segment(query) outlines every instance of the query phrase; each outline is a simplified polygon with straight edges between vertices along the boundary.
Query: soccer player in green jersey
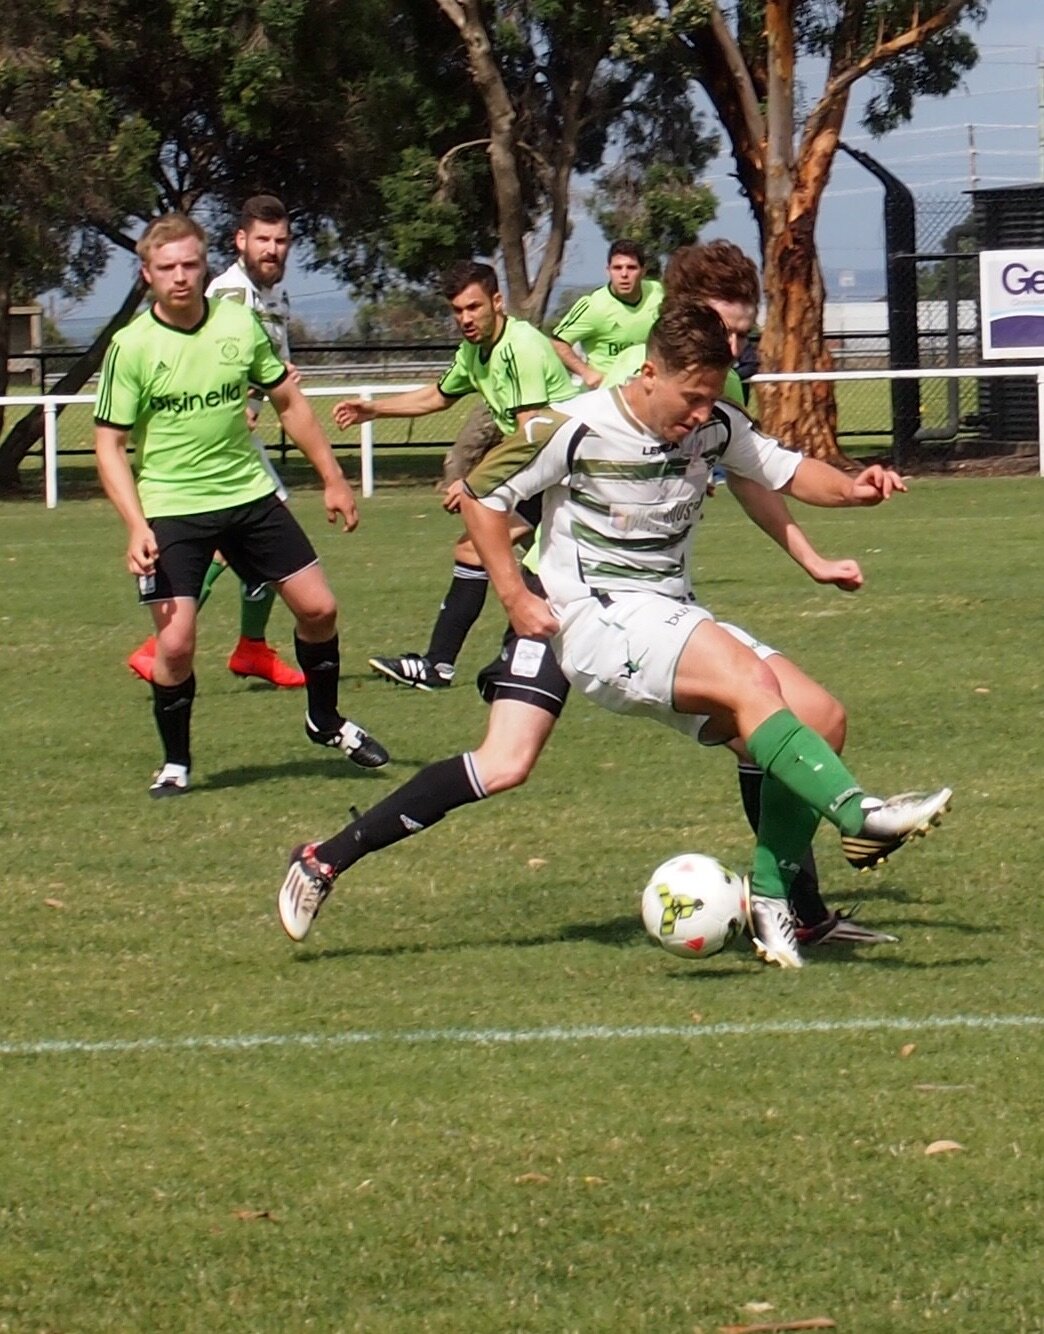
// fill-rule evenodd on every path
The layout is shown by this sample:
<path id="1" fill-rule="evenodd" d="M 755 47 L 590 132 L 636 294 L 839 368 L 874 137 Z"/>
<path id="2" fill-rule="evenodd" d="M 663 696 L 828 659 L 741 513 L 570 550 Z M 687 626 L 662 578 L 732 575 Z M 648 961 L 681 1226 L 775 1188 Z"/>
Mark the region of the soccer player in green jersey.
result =
<path id="1" fill-rule="evenodd" d="M 267 392 L 284 425 L 322 478 L 328 519 L 353 531 L 359 521 L 353 494 L 314 415 L 255 315 L 240 304 L 205 298 L 206 235 L 195 221 L 179 213 L 150 222 L 137 246 L 143 274 L 153 293 L 150 308 L 114 336 L 101 375 L 95 407 L 95 447 L 100 478 L 128 531 L 127 567 L 138 578 L 139 600 L 151 610 L 158 640 L 152 684 L 155 717 L 165 758 L 149 789 L 154 797 L 178 795 L 188 790 L 191 765 L 190 720 L 195 690 L 193 667 L 198 601 L 209 564 L 218 548 L 241 579 L 253 586 L 274 584 L 296 620 L 296 654 L 307 683 L 306 734 L 314 743 L 338 748 L 361 767 L 378 767 L 389 760 L 384 747 L 338 712 L 339 656 L 336 603 L 308 537 L 276 494 L 277 486 L 252 443 L 244 409 L 250 384 Z M 136 447 L 137 481 L 127 457 L 128 442 Z"/>
<path id="2" fill-rule="evenodd" d="M 465 394 L 479 392 L 503 437 L 513 433 L 543 407 L 572 397 L 577 392 L 547 337 L 530 323 L 507 315 L 494 268 L 486 264 L 463 260 L 447 272 L 441 285 L 463 339 L 449 369 L 437 382 L 403 394 L 370 400 L 342 400 L 334 408 L 334 418 L 341 430 L 374 418 L 423 416 L 445 410 Z M 426 691 L 451 685 L 457 657 L 485 602 L 489 578 L 465 535 L 455 544 L 452 582 L 442 602 L 426 652 L 369 659 L 372 669 L 396 682 Z M 536 505 L 513 528 L 516 541 L 532 531 L 540 512 Z M 462 483 L 456 483 L 448 491 L 443 505 L 449 512 L 457 512 Z"/>
<path id="3" fill-rule="evenodd" d="M 256 313 L 276 352 L 295 380 L 300 378 L 290 359 L 288 332 L 291 305 L 283 280 L 291 242 L 289 218 L 285 205 L 273 195 L 257 195 L 244 201 L 234 239 L 238 259 L 208 284 L 206 296 L 238 302 Z M 240 584 L 240 637 L 227 663 L 230 671 L 239 676 L 255 676 L 282 688 L 299 688 L 305 685 L 304 673 L 282 660 L 267 640 L 267 627 L 275 599 L 275 592 L 268 584 L 256 589 Z M 156 646 L 155 637 L 150 635 L 127 659 L 128 668 L 147 682 L 151 681 Z M 229 568 L 218 552 L 205 577 L 198 605 L 202 609 L 219 577 Z M 269 459 L 263 442 L 257 434 L 251 435 L 262 462 L 273 478 L 280 500 L 288 500 L 288 494 Z M 253 386 L 246 407 L 248 425 L 254 433 L 263 397 Z"/>
<path id="4" fill-rule="evenodd" d="M 647 278 L 644 254 L 640 246 L 630 240 L 617 240 L 609 247 L 607 267 L 608 284 L 578 299 L 556 326 L 552 334 L 552 343 L 567 369 L 579 378 L 587 388 L 597 388 L 620 353 L 631 347 L 644 343 L 662 304 L 664 288 L 658 281 Z M 581 346 L 585 357 L 579 357 L 573 345 Z"/>

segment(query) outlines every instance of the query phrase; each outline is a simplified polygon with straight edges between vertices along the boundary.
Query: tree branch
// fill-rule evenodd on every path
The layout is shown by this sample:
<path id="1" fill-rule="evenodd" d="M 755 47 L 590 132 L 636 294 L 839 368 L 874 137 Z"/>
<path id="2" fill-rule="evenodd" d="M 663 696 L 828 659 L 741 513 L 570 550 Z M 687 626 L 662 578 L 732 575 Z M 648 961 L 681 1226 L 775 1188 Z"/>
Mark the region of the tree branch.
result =
<path id="1" fill-rule="evenodd" d="M 845 70 L 829 79 L 813 116 L 817 114 L 824 103 L 846 91 L 857 81 L 892 58 L 922 44 L 930 37 L 952 25 L 960 18 L 962 11 L 969 7 L 969 0 L 950 0 L 935 14 L 885 42 L 878 41 L 873 50 Z"/>

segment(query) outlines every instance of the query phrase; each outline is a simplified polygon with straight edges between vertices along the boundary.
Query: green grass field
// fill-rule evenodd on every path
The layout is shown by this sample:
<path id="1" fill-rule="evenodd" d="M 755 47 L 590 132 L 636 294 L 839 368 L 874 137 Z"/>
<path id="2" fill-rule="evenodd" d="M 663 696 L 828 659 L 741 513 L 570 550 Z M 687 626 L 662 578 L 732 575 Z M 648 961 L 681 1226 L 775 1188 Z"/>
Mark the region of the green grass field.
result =
<path id="1" fill-rule="evenodd" d="M 237 681 L 223 667 L 236 627 L 237 589 L 227 577 L 202 615 L 193 793 L 179 802 L 151 803 L 144 793 L 157 753 L 147 690 L 122 664 L 146 628 L 122 565 L 123 530 L 100 499 L 4 504 L 0 540 L 5 579 L 0 642 L 4 975 L 0 1062 L 5 1138 L 0 1154 L 0 1332 L 86 1334 L 96 1331 L 647 1332 L 711 1333 L 726 1325 L 829 1317 L 847 1334 L 1040 1331 L 1041 1034 L 1039 777 L 1041 769 L 1040 480 L 925 481 L 877 512 L 803 512 L 822 550 L 861 559 L 869 584 L 856 598 L 810 585 L 718 492 L 700 534 L 697 583 L 707 604 L 788 651 L 848 702 L 852 766 L 872 790 L 952 783 L 956 805 L 942 828 L 870 876 L 850 872 L 829 829 L 816 845 L 830 900 L 901 936 L 899 946 L 819 950 L 799 975 L 764 969 L 742 948 L 695 966 L 645 941 L 637 901 L 649 870 L 669 854 L 695 848 L 742 867 L 750 849 L 729 761 L 652 724 L 623 721 L 573 700 L 532 782 L 368 860 L 344 878 L 303 947 L 283 938 L 273 908 L 287 849 L 302 837 L 331 831 L 424 764 L 479 741 L 485 711 L 467 682 L 497 644 L 502 619 L 491 604 L 466 647 L 459 687 L 438 696 L 395 690 L 367 674 L 367 655 L 422 647 L 447 576 L 454 525 L 426 487 L 380 490 L 350 538 L 325 527 L 315 492 L 295 497 L 342 602 L 343 706 L 390 746 L 394 764 L 368 775 L 304 742 L 301 697 Z M 271 636 L 286 647 L 291 626 L 279 607 Z M 928 1156 L 938 1139 L 962 1148 Z"/>

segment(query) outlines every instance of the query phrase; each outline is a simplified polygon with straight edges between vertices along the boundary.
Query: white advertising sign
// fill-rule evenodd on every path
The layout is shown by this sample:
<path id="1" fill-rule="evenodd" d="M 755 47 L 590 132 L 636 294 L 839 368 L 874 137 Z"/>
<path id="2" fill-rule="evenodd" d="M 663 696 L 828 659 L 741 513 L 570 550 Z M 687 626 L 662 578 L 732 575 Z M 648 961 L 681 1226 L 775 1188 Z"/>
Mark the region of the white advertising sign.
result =
<path id="1" fill-rule="evenodd" d="M 986 360 L 1023 359 L 1044 362 L 1044 249 L 1012 249 L 980 252 L 980 285 L 983 356 Z"/>

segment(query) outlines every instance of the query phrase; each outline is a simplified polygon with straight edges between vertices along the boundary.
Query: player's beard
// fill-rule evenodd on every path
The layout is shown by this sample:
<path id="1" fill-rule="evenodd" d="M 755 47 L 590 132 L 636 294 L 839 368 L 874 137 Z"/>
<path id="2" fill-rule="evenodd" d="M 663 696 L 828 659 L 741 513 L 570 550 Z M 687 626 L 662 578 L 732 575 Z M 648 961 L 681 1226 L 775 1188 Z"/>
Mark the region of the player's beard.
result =
<path id="1" fill-rule="evenodd" d="M 286 264 L 277 260 L 263 264 L 256 264 L 244 259 L 244 267 L 249 277 L 256 287 L 263 288 L 272 288 L 283 280 Z"/>

